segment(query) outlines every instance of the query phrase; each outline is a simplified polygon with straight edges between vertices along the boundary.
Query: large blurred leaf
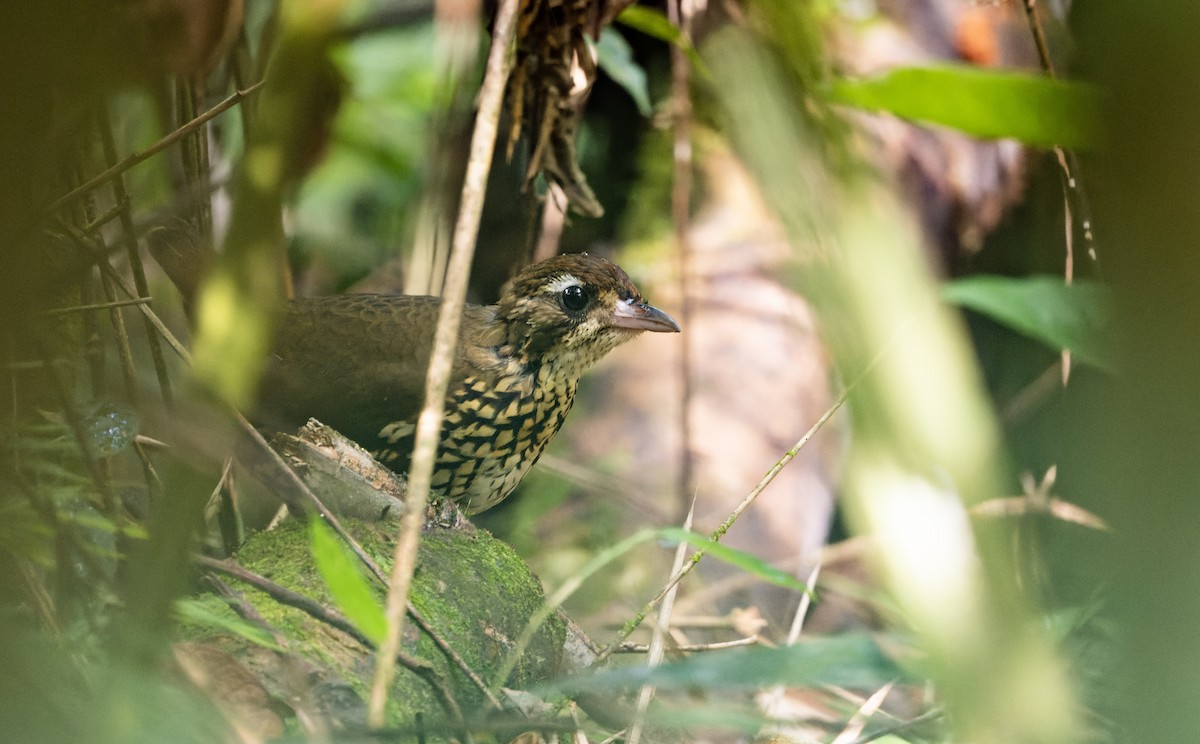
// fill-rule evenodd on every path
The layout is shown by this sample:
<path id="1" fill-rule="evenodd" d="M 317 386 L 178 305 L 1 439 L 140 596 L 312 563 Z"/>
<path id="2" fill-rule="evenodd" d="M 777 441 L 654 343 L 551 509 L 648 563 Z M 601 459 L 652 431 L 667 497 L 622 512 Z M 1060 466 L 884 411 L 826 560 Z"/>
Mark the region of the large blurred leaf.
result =
<path id="1" fill-rule="evenodd" d="M 1093 282 L 1079 281 L 1067 286 L 1060 278 L 1045 276 L 1014 278 L 994 276 L 976 276 L 951 282 L 942 289 L 942 296 L 946 301 L 981 313 L 1030 337 L 1060 349 L 1070 349 L 1077 359 L 1109 371 L 1113 371 L 1112 356 L 1107 345 L 1107 330 L 1110 314 L 1110 296 L 1106 288 Z"/>
<path id="2" fill-rule="evenodd" d="M 376 644 L 381 643 L 386 634 L 387 625 L 383 607 L 359 567 L 357 560 L 327 525 L 318 517 L 314 516 L 310 521 L 311 550 L 316 566 L 334 601 L 350 621 L 370 640 Z"/>
<path id="3" fill-rule="evenodd" d="M 904 118 L 952 127 L 976 136 L 989 138 L 1012 137 L 1033 145 L 1084 148 L 1095 145 L 1099 100 L 1096 89 L 1083 83 L 1061 81 L 1038 75 L 988 70 L 963 66 L 941 66 L 937 67 L 897 69 L 873 79 L 836 81 L 830 95 L 837 102 L 874 111 L 885 111 Z"/>
<path id="4" fill-rule="evenodd" d="M 778 684 L 799 686 L 832 685 L 856 688 L 874 688 L 903 674 L 894 662 L 884 654 L 874 640 L 864 635 L 842 635 L 808 639 L 794 645 L 775 648 L 757 647 L 694 654 L 680 661 L 655 667 L 640 666 L 608 670 L 589 676 L 562 681 L 557 687 L 567 692 L 585 689 L 592 693 L 651 684 L 662 690 L 683 690 L 708 689 L 712 690 L 751 689 Z"/>

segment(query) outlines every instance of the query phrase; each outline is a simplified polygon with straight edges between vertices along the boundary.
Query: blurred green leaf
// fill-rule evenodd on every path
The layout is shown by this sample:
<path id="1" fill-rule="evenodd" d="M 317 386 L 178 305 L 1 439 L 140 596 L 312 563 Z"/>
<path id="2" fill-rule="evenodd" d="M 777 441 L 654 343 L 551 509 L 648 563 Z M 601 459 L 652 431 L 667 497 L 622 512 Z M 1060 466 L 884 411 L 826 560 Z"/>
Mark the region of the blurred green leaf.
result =
<path id="1" fill-rule="evenodd" d="M 774 648 L 761 647 L 696 653 L 680 661 L 653 667 L 639 666 L 608 670 L 593 675 L 561 681 L 556 687 L 566 692 L 585 689 L 591 693 L 635 687 L 647 684 L 655 686 L 660 690 L 713 690 L 750 689 L 779 684 L 799 686 L 832 685 L 856 688 L 873 689 L 903 674 L 872 638 L 865 635 L 840 635 L 812 638 L 793 645 Z"/>
<path id="2" fill-rule="evenodd" d="M 222 632 L 226 632 L 240 637 L 262 647 L 276 651 L 283 650 L 266 630 L 241 619 L 213 612 L 205 603 L 194 598 L 186 598 L 178 601 L 175 606 L 175 614 L 181 620 Z"/>
<path id="3" fill-rule="evenodd" d="M 386 635 L 387 624 L 383 608 L 360 569 L 357 560 L 345 545 L 319 517 L 314 516 L 310 521 L 310 545 L 315 564 L 335 603 L 352 623 L 374 644 L 380 644 Z"/>
<path id="4" fill-rule="evenodd" d="M 975 136 L 989 138 L 1011 137 L 1033 145 L 1085 148 L 1096 145 L 1099 98 L 1096 88 L 1083 83 L 1055 80 L 1044 76 L 982 69 L 963 65 L 897 69 L 875 78 L 858 80 L 844 79 L 835 82 L 830 92 L 833 101 L 873 111 L 884 111 L 903 118 L 951 127 Z"/>
<path id="5" fill-rule="evenodd" d="M 137 524 L 117 524 L 110 518 L 98 512 L 93 511 L 73 510 L 58 514 L 61 520 L 72 523 L 80 527 L 90 529 L 109 534 L 115 534 L 119 533 L 128 538 L 140 540 L 146 540 L 148 535 L 144 526 Z"/>
<path id="6" fill-rule="evenodd" d="M 617 21 L 652 37 L 670 44 L 687 43 L 682 38 L 682 33 L 661 11 L 641 5 L 630 5 L 618 15 Z"/>
<path id="7" fill-rule="evenodd" d="M 712 557 L 730 564 L 770 583 L 808 593 L 809 589 L 806 584 L 785 571 L 774 567 L 754 555 L 714 542 L 709 536 L 678 528 L 664 528 L 659 533 L 664 539 L 680 542 L 686 542 L 704 551 Z"/>
<path id="8" fill-rule="evenodd" d="M 644 116 L 649 116 L 652 112 L 645 70 L 634 60 L 632 50 L 624 37 L 614 27 L 604 30 L 596 44 L 599 67 L 615 82 L 629 94 L 636 104 L 640 113 Z"/>
<path id="9" fill-rule="evenodd" d="M 1107 344 L 1110 313 L 1110 294 L 1105 286 L 1092 282 L 1079 281 L 1067 286 L 1060 278 L 1045 276 L 1014 278 L 995 276 L 975 276 L 948 283 L 941 291 L 945 301 L 980 313 L 1025 335 L 1059 349 L 1069 349 L 1077 359 L 1111 372 L 1114 368 L 1111 352 Z"/>
<path id="10" fill-rule="evenodd" d="M 617 17 L 617 21 L 654 38 L 679 47 L 685 54 L 694 69 L 704 77 L 710 77 L 706 67 L 692 44 L 682 33 L 662 12 L 642 5 L 629 5 Z"/>

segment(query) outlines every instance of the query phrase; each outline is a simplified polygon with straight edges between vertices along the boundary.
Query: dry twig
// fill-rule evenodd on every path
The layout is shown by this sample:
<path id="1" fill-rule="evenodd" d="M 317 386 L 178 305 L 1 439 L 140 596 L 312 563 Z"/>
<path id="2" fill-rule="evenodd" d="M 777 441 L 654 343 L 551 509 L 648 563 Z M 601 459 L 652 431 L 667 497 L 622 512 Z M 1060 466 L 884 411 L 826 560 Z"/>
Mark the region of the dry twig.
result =
<path id="1" fill-rule="evenodd" d="M 455 228 L 444 293 L 428 372 L 424 406 L 418 421 L 409 476 L 408 507 L 402 519 L 400 535 L 396 546 L 386 608 L 388 631 L 380 650 L 368 705 L 368 723 L 378 728 L 384 723 L 387 694 L 394 671 L 394 656 L 399 647 L 420 535 L 426 507 L 443 415 L 443 406 L 466 295 L 470 265 L 476 240 L 504 95 L 518 4 L 517 0 L 504 0 L 498 4 L 493 33 L 464 182 L 459 217 Z"/>

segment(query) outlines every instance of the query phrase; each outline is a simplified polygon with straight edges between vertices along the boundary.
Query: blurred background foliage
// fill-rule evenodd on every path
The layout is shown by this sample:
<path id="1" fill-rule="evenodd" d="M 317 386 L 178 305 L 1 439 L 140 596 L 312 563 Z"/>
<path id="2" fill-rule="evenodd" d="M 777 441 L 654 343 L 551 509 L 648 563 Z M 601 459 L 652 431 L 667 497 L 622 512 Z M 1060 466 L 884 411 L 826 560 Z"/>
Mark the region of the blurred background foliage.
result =
<path id="1" fill-rule="evenodd" d="M 656 685 L 650 740 L 896 742 L 1189 741 L 1197 727 L 1197 460 L 1195 182 L 1195 15 L 1184 2 L 1073 8 L 1071 3 L 913 1 L 682 4 L 585 3 L 604 32 L 589 47 L 601 72 L 581 96 L 576 156 L 604 216 L 574 215 L 551 177 L 526 181 L 529 136 L 504 158 L 511 120 L 502 121 L 472 278 L 472 300 L 489 303 L 516 266 L 560 251 L 610 254 L 686 328 L 679 346 L 629 344 L 586 380 L 569 425 L 515 498 L 477 520 L 518 549 L 550 589 L 589 574 L 565 606 L 595 641 L 608 643 L 666 583 L 677 533 L 638 531 L 679 525 L 694 503 L 696 532 L 713 532 L 780 457 L 795 457 L 722 538 L 733 550 L 709 557 L 681 584 L 661 668 L 629 655 L 594 678 L 565 680 L 538 692 L 569 722 L 570 698 L 592 715 L 579 734 L 600 741 L 632 724 L 599 716 L 584 701 Z M 53 0 L 0 7 L 0 417 L 0 741 L 262 741 L 285 730 L 251 725 L 193 674 L 173 628 L 199 586 L 192 553 L 225 556 L 269 520 L 279 501 L 251 478 L 228 476 L 235 425 L 222 401 L 246 399 L 261 368 L 273 303 L 290 293 L 438 291 L 458 198 L 493 6 L 469 3 L 124 0 L 104 3 Z M 170 263 L 190 245 L 221 247 L 189 362 L 191 302 Z M 303 725 L 280 696 L 249 705 L 299 739 L 360 735 Z M 788 451 L 845 391 L 849 402 L 809 444 Z M 686 653 L 684 647 L 732 641 L 757 647 Z M 821 566 L 812 608 L 796 586 Z"/>

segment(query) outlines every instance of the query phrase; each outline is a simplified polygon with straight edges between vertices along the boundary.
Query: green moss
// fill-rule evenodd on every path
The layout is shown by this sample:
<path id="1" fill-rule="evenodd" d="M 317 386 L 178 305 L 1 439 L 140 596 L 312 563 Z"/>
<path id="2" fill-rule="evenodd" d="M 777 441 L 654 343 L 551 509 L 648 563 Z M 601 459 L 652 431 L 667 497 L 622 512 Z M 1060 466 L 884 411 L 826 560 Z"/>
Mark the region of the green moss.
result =
<path id="1" fill-rule="evenodd" d="M 410 599 L 442 639 L 481 677 L 489 684 L 496 668 L 504 661 L 531 615 L 545 602 L 540 584 L 511 548 L 483 531 L 434 528 L 423 535 Z M 373 653 L 346 634 L 318 622 L 301 611 L 278 604 L 252 588 L 234 582 L 261 615 L 288 639 L 288 654 L 299 656 L 316 668 L 309 677 L 316 682 L 345 682 L 365 701 L 373 670 Z M 331 606 L 329 595 L 311 560 L 306 527 L 291 521 L 274 530 L 252 536 L 236 557 L 242 565 L 274 582 Z M 507 687 L 522 688 L 554 676 L 558 669 L 565 636 L 564 624 L 555 616 L 540 629 L 507 682 Z M 458 703 L 467 717 L 486 706 L 484 694 L 444 655 L 432 639 L 408 621 L 403 642 L 404 651 L 430 662 L 448 681 Z M 445 717 L 428 684 L 400 666 L 393 689 L 389 720 L 399 728 L 412 723 L 419 712 L 430 730 L 436 730 Z M 384 570 L 390 570 L 394 525 L 346 525 Z M 192 638 L 215 641 L 236 655 L 252 646 L 247 640 L 190 626 L 184 629 Z"/>

